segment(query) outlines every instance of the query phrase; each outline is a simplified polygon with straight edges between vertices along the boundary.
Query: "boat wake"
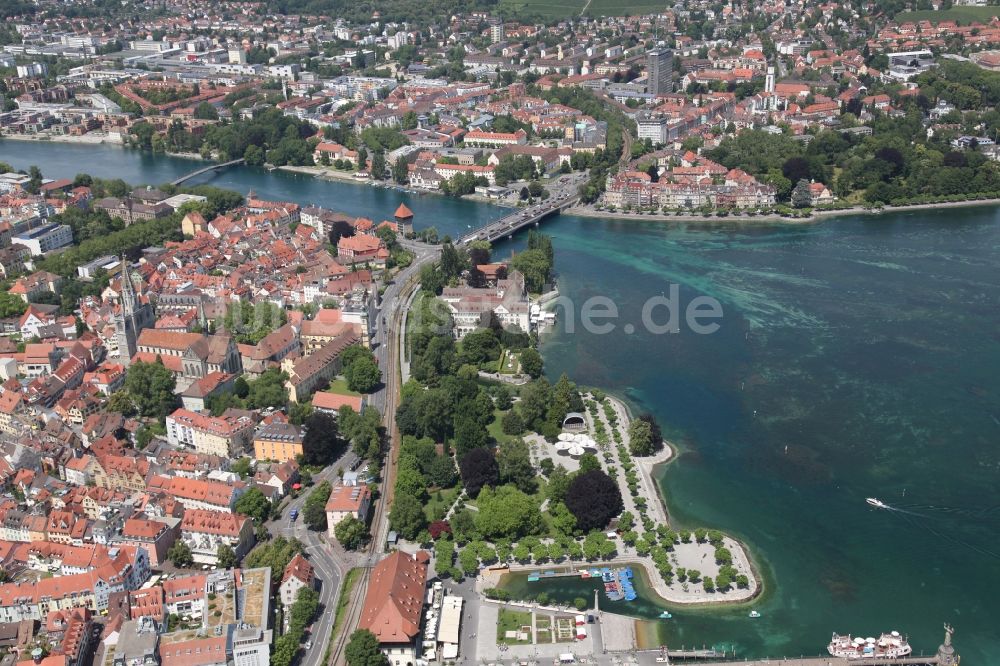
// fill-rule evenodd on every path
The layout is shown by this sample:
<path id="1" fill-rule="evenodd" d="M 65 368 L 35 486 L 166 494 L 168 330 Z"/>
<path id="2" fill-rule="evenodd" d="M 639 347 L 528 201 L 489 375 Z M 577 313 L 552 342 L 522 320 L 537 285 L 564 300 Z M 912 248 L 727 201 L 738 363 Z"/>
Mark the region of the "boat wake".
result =
<path id="1" fill-rule="evenodd" d="M 991 558 L 1000 560 L 1000 553 L 977 545 L 961 539 L 953 535 L 949 530 L 943 531 L 935 528 L 929 519 L 919 521 L 910 516 L 923 517 L 919 514 L 915 514 L 911 512 L 897 512 L 902 514 L 903 519 L 915 528 L 922 529 L 928 532 L 938 539 L 945 540 L 957 546 L 969 549 L 980 554 Z"/>
<path id="2" fill-rule="evenodd" d="M 1000 520 L 1000 505 L 988 507 L 978 507 L 974 508 L 966 507 L 943 506 L 928 504 L 904 504 L 897 507 L 908 510 L 912 513 L 918 511 L 927 517 L 936 517 L 942 519 L 957 517 L 965 517 L 977 519 L 993 519 Z"/>
<path id="3" fill-rule="evenodd" d="M 915 528 L 927 531 L 936 538 L 973 551 L 991 558 L 1000 559 L 1000 553 L 954 536 L 954 530 L 942 524 L 943 520 L 953 523 L 968 522 L 961 519 L 972 519 L 981 524 L 985 519 L 988 523 L 990 518 L 1000 518 L 1000 506 L 976 509 L 915 504 L 891 505 L 874 498 L 868 498 L 867 503 L 876 509 L 899 515 L 902 519 Z"/>

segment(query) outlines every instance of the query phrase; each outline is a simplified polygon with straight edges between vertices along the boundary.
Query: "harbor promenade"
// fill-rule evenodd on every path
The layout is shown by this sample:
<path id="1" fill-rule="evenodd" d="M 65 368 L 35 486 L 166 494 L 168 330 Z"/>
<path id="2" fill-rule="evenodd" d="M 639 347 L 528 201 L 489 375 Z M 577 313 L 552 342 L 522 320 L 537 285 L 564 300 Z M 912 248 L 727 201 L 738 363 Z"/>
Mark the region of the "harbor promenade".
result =
<path id="1" fill-rule="evenodd" d="M 772 659 L 765 659 L 742 661 L 698 661 L 699 666 L 851 666 L 901 666 L 905 665 L 924 666 L 943 664 L 936 656 L 912 657 L 893 659 L 854 659 L 836 658 L 828 656 Z M 677 659 L 671 659 L 671 663 L 677 663 Z"/>
<path id="2" fill-rule="evenodd" d="M 748 554 L 742 544 L 729 536 L 724 536 L 723 543 L 733 556 L 732 567 L 749 578 L 748 588 L 731 587 L 727 592 L 707 592 L 697 583 L 683 583 L 675 579 L 668 585 L 659 574 L 652 559 L 638 554 L 633 547 L 622 544 L 618 561 L 639 564 L 645 569 L 651 587 L 664 600 L 679 604 L 705 604 L 747 602 L 757 596 L 761 589 L 761 579 L 753 567 Z M 653 477 L 654 467 L 668 462 L 675 453 L 674 447 L 667 442 L 660 451 L 650 457 L 633 457 L 632 460 L 639 472 L 640 487 L 638 496 L 646 499 L 648 514 L 657 525 L 671 525 L 667 509 Z M 677 543 L 671 554 L 671 563 L 675 568 L 696 569 L 705 575 L 716 577 L 719 568 L 714 561 L 714 549 L 708 543 Z M 616 416 L 617 424 L 613 425 L 608 419 L 603 409 L 599 409 L 596 417 L 587 410 L 585 416 L 589 430 L 595 431 L 595 421 L 600 421 L 608 433 L 615 429 L 621 434 L 623 447 L 629 447 L 628 432 L 632 417 L 626 405 L 620 400 L 611 396 L 606 396 Z M 634 516 L 640 515 L 634 496 L 627 490 L 624 473 L 624 466 L 616 445 L 610 445 L 607 451 L 612 457 L 612 464 L 618 472 L 618 481 L 623 490 L 622 495 L 626 510 Z"/>

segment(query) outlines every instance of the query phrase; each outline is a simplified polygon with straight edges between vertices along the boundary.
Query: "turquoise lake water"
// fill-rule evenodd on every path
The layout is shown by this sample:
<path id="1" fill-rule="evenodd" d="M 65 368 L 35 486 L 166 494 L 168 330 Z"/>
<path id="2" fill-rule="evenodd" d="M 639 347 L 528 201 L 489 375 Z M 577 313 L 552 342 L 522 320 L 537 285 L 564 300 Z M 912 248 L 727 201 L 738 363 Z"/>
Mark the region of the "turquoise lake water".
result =
<path id="1" fill-rule="evenodd" d="M 565 332 L 566 316 L 544 342 L 547 372 L 554 378 L 564 371 L 581 384 L 601 387 L 627 399 L 636 411 L 651 411 L 682 449 L 679 457 L 660 478 L 674 520 L 685 526 L 704 525 L 728 530 L 748 542 L 769 588 L 756 607 L 764 617 L 749 621 L 745 609 L 682 611 L 668 627 L 670 644 L 732 644 L 740 656 L 789 656 L 822 652 L 832 631 L 869 635 L 894 629 L 908 634 L 917 651 L 932 652 L 941 640 L 943 621 L 956 626 L 955 642 L 966 664 L 1000 664 L 1000 640 L 995 621 L 1000 605 L 1000 351 L 1000 210 L 981 207 L 831 219 L 817 225 L 786 226 L 686 225 L 560 217 L 543 223 L 554 238 L 560 289 L 579 309 L 592 295 L 609 297 L 621 312 L 614 333 Z M 428 195 L 422 196 L 240 167 L 200 181 L 306 204 L 314 203 L 377 219 L 388 217 L 402 199 L 414 210 L 416 227 L 432 225 L 452 235 L 502 215 L 498 208 Z M 196 168 L 200 163 L 102 146 L 88 147 L 0 142 L 0 159 L 23 169 L 37 163 L 48 177 L 67 177 L 81 171 L 136 182 L 164 182 Z M 682 306 L 701 295 L 718 299 L 723 313 L 717 333 L 652 335 L 639 324 L 643 303 L 670 290 L 677 283 Z M 899 511 L 872 511 L 863 500 L 878 496 Z M 517 241 L 498 247 L 500 256 L 521 245 Z"/>

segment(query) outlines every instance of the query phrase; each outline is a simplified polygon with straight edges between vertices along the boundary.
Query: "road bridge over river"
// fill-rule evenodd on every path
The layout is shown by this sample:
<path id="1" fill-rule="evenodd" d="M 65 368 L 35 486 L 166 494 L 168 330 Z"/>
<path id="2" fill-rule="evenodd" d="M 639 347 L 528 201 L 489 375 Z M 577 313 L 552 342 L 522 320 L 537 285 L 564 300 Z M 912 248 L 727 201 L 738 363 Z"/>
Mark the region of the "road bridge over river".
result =
<path id="1" fill-rule="evenodd" d="M 511 213 L 467 233 L 458 240 L 458 244 L 467 244 L 479 240 L 493 242 L 505 237 L 511 237 L 516 231 L 532 225 L 536 225 L 543 219 L 551 215 L 560 213 L 580 202 L 579 186 L 586 180 L 586 175 L 578 173 L 561 177 L 546 185 L 550 197 L 525 207 L 514 209 Z"/>
<path id="2" fill-rule="evenodd" d="M 575 205 L 579 200 L 579 195 L 573 195 L 566 198 L 561 198 L 555 201 L 550 199 L 528 208 L 520 208 L 509 214 L 471 232 L 462 237 L 458 243 L 467 244 L 477 240 L 482 240 L 493 242 L 501 238 L 512 236 L 516 231 L 531 225 L 536 225 L 545 217 L 560 212 Z"/>

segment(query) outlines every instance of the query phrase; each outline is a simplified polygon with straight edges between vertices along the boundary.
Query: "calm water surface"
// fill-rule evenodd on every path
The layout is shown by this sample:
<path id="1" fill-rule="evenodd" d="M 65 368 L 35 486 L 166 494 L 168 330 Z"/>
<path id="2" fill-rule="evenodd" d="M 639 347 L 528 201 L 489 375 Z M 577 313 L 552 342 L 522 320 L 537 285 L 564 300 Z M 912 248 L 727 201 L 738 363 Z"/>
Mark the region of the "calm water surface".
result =
<path id="1" fill-rule="evenodd" d="M 551 377 L 565 371 L 578 383 L 606 388 L 628 399 L 636 411 L 653 411 L 683 452 L 659 479 L 675 520 L 684 526 L 719 526 L 747 540 L 767 581 L 767 594 L 755 605 L 764 617 L 750 621 L 744 608 L 677 612 L 665 632 L 671 645 L 731 644 L 741 656 L 818 654 L 834 631 L 868 635 L 895 629 L 909 635 L 917 650 L 933 651 L 942 638 L 941 622 L 956 626 L 956 643 L 967 664 L 1000 664 L 1000 640 L 995 618 L 1000 610 L 1000 402 L 1000 211 L 986 207 L 837 219 L 810 226 L 707 226 L 597 220 L 566 216 L 545 222 L 546 232 L 554 236 L 561 290 L 579 307 L 592 295 L 611 297 L 621 311 L 617 329 L 608 336 L 566 332 L 562 326 L 547 337 L 544 352 Z M 490 206 L 239 167 L 198 181 L 306 204 L 314 203 L 377 219 L 389 217 L 402 199 L 415 211 L 415 224 L 454 234 L 503 214 Z M 23 169 L 36 163 L 49 178 L 84 172 L 158 184 L 197 168 L 198 162 L 143 154 L 108 146 L 86 147 L 0 142 L 0 159 Z M 679 285 L 682 306 L 698 295 L 715 297 L 724 307 L 720 330 L 712 335 L 643 333 L 639 315 L 646 299 L 668 292 L 671 283 Z M 878 496 L 899 511 L 872 511 L 863 501 Z"/>

